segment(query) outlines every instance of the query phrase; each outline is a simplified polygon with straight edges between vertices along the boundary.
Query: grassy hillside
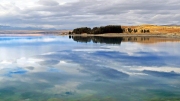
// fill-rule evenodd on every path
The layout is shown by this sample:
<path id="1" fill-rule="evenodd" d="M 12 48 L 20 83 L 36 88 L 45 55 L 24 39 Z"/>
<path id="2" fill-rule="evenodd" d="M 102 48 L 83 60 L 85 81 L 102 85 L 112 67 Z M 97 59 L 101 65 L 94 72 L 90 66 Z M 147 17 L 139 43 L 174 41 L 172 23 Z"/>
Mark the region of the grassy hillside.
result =
<path id="1" fill-rule="evenodd" d="M 124 33 L 149 33 L 156 34 L 171 33 L 180 33 L 180 26 L 166 26 L 152 25 L 140 25 L 136 26 L 122 26 L 123 30 L 124 28 Z"/>

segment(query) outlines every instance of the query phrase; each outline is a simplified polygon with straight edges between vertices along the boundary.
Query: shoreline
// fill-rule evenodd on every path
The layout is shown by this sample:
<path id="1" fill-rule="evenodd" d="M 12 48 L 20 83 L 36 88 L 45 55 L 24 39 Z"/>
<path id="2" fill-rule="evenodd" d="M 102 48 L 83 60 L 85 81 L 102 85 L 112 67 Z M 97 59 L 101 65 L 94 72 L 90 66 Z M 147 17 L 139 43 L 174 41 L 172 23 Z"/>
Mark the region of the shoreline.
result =
<path id="1" fill-rule="evenodd" d="M 152 33 L 146 34 L 135 34 L 131 33 L 133 34 L 129 33 L 113 33 L 97 34 L 70 34 L 54 33 L 25 33 L 21 34 L 23 33 L 20 34 L 16 33 L 12 34 L 10 33 L 8 34 L 0 33 L 0 37 L 3 36 L 46 36 L 50 35 L 59 36 L 77 36 L 88 37 L 92 36 L 107 37 L 157 37 L 172 38 L 180 38 L 180 34 L 178 33 L 179 34 L 174 33 L 158 34 L 150 34 Z"/>

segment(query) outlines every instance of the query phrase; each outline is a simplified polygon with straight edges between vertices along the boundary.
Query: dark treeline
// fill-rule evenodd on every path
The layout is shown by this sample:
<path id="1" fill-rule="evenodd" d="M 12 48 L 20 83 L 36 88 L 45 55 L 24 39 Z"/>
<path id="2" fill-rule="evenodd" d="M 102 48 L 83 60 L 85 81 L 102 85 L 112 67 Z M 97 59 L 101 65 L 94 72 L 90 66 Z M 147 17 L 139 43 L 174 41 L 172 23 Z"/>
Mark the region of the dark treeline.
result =
<path id="1" fill-rule="evenodd" d="M 88 33 L 88 35 L 91 31 L 91 28 L 85 27 L 80 27 L 82 28 L 77 28 L 73 30 L 73 33 L 77 34 Z"/>
<path id="2" fill-rule="evenodd" d="M 86 42 L 100 43 L 113 44 L 121 44 L 121 41 L 124 39 L 121 37 L 99 37 L 97 36 L 93 37 L 95 36 L 89 37 L 75 36 L 71 38 L 73 39 L 73 40 L 77 42 L 83 42 L 88 43 Z"/>
<path id="3" fill-rule="evenodd" d="M 110 25 L 108 26 L 95 27 L 92 29 L 87 27 L 83 27 L 74 29 L 72 33 L 77 34 L 87 33 L 88 34 L 96 34 L 111 33 L 123 33 L 123 30 L 120 25 Z"/>

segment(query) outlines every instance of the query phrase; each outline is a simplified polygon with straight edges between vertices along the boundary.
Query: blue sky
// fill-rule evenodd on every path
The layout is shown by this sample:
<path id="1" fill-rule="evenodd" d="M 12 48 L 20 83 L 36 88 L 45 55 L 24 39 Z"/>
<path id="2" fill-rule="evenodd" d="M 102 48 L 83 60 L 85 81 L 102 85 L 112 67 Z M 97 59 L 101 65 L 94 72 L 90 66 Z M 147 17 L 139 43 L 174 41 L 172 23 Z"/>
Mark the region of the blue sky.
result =
<path id="1" fill-rule="evenodd" d="M 1 0 L 0 7 L 0 25 L 6 26 L 21 27 L 32 27 L 45 28 L 68 29 L 72 29 L 78 27 L 87 26 L 91 27 L 104 25 L 115 24 L 126 25 L 149 24 L 157 24 L 161 25 L 168 24 L 180 24 L 180 14 L 178 13 L 180 9 L 180 4 L 179 0 L 133 0 L 129 1 L 125 0 L 112 0 L 114 1 L 106 0 Z"/>

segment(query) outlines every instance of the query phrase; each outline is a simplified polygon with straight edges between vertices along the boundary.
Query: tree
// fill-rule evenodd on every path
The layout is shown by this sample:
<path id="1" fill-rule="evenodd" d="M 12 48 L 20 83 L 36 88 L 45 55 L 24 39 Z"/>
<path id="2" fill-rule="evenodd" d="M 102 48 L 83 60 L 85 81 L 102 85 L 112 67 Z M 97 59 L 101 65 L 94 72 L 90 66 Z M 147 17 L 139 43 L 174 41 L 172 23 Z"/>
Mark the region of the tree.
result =
<path id="1" fill-rule="evenodd" d="M 71 30 L 70 32 L 69 30 L 69 34 L 72 34 Z"/>
<path id="2" fill-rule="evenodd" d="M 73 33 L 78 34 L 86 33 L 89 34 L 96 34 L 111 33 L 123 33 L 123 30 L 120 25 L 110 25 L 108 26 L 94 27 L 93 29 L 86 27 L 77 28 L 73 30 Z"/>
<path id="3" fill-rule="evenodd" d="M 148 28 L 147 32 L 150 33 L 150 30 Z"/>
<path id="4" fill-rule="evenodd" d="M 91 31 L 91 28 L 85 27 L 80 27 L 82 28 L 77 28 L 73 30 L 73 33 L 77 34 L 88 33 L 88 35 Z"/>
<path id="5" fill-rule="evenodd" d="M 146 33 L 146 30 L 144 28 L 144 33 Z"/>
<path id="6" fill-rule="evenodd" d="M 128 32 L 131 33 L 133 30 L 130 28 L 128 28 Z"/>
<path id="7" fill-rule="evenodd" d="M 137 29 L 134 29 L 134 33 L 138 32 L 137 31 Z"/>

